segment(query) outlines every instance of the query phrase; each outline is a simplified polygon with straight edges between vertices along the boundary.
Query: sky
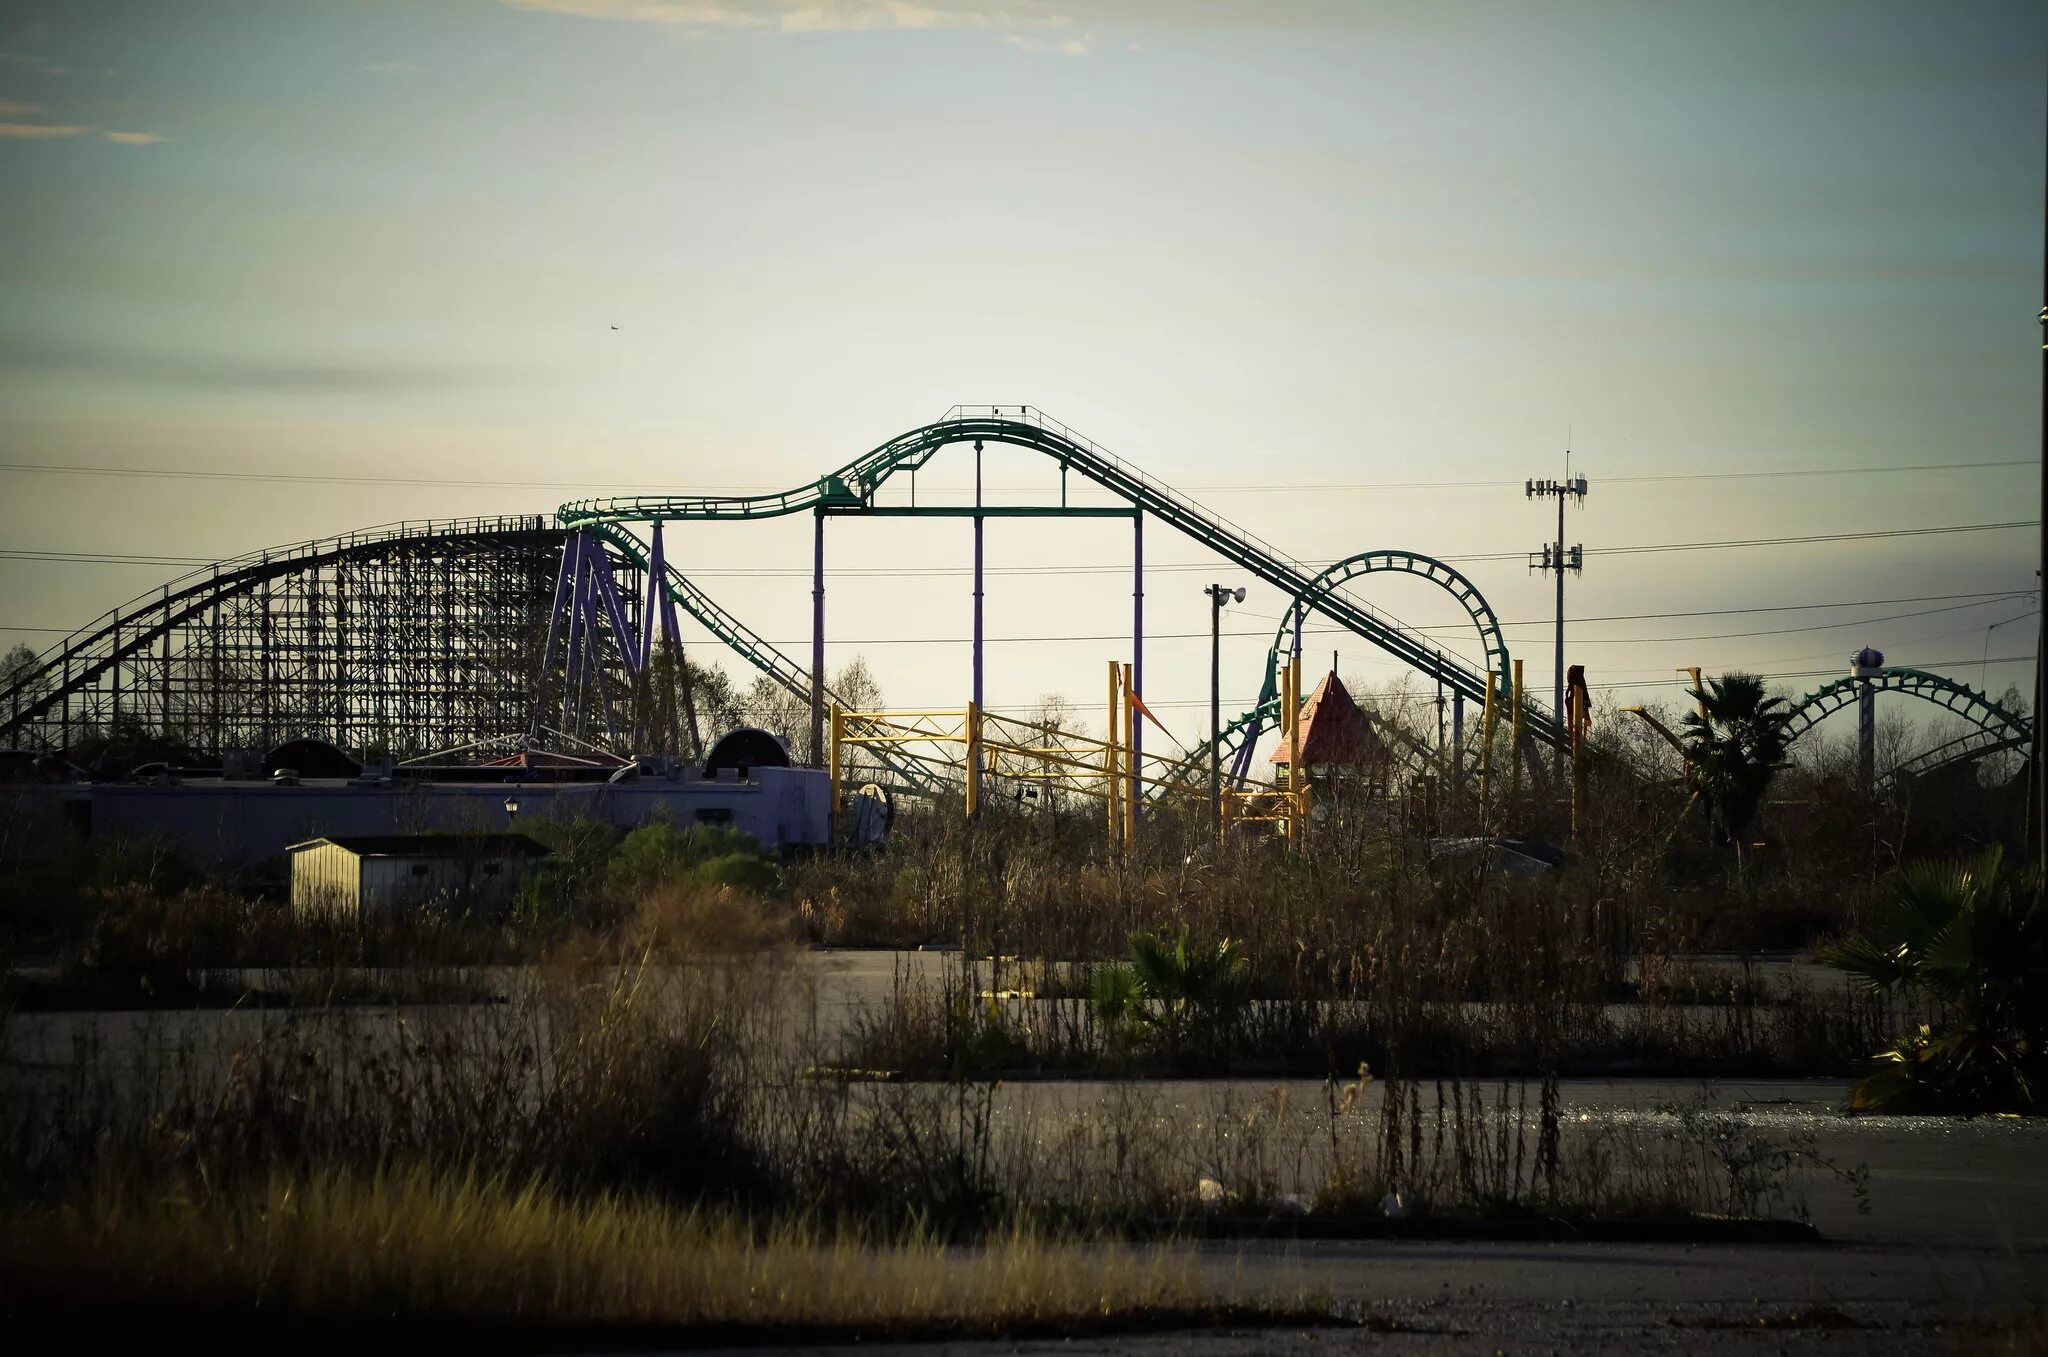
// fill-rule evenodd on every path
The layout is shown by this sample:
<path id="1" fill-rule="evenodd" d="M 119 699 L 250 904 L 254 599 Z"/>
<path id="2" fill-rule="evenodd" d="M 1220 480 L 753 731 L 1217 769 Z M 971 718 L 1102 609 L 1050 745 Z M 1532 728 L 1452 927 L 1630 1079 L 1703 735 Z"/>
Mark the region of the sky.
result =
<path id="1" fill-rule="evenodd" d="M 2027 528 L 1647 553 L 1616 548 L 2011 523 L 2038 517 L 2046 7 L 2024 3 L 1311 3 L 1304 0 L 810 0 L 0 1 L 0 644 L 43 644 L 197 561 L 397 520 L 543 511 L 586 494 L 791 488 L 961 403 L 1030 403 L 1309 563 L 1390 547 L 1461 561 L 1548 694 L 1553 586 L 1523 561 L 1555 532 L 1554 508 L 1524 499 L 1525 478 L 1585 474 L 1591 491 L 1566 524 L 1587 565 L 1567 586 L 1569 655 L 1608 701 L 1676 700 L 1676 665 L 1759 671 L 1795 694 L 1843 671 L 1860 645 L 1997 692 L 2032 685 L 2037 537 Z M 1104 660 L 1130 658 L 1130 526 L 1109 519 L 988 523 L 989 706 L 1027 711 L 1049 692 L 1097 705 Z M 828 527 L 830 664 L 865 656 L 894 705 L 963 705 L 969 692 L 970 525 L 835 519 Z M 1286 601 L 1157 523 L 1147 531 L 1145 698 L 1186 741 L 1207 721 L 1207 582 L 1250 585 L 1224 624 L 1224 705 L 1243 709 Z M 716 599 L 794 655 L 809 653 L 808 519 L 677 528 L 669 552 Z M 1461 609 L 1420 580 L 1375 577 L 1359 594 L 1470 660 L 1479 650 Z M 1307 665 L 1377 689 L 1401 667 L 1350 634 L 1310 633 Z M 1035 454 L 989 451 L 991 499 L 1044 504 L 1058 475 Z M 920 474 L 921 502 L 965 494 L 973 461 L 961 448 Z"/>

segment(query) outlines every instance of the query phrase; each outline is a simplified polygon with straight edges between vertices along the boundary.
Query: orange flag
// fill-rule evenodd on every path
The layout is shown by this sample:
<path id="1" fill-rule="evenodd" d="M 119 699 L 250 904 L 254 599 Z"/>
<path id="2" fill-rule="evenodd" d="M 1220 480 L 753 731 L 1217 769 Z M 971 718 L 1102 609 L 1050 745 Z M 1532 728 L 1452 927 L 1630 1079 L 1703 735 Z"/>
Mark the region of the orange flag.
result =
<path id="1" fill-rule="evenodd" d="M 1126 684 L 1125 691 L 1127 697 L 1136 711 L 1149 720 L 1163 733 L 1171 737 L 1171 733 L 1141 699 L 1134 688 Z"/>

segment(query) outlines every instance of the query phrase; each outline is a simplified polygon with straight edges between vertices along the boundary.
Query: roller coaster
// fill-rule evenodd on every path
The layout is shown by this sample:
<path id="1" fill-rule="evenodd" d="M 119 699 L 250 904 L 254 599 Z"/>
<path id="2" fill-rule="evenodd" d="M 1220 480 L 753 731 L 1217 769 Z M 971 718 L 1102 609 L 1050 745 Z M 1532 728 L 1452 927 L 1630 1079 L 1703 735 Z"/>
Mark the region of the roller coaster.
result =
<path id="1" fill-rule="evenodd" d="M 693 755 L 702 749 L 686 681 L 682 687 L 688 727 L 647 695 L 665 653 L 681 669 L 677 608 L 812 715 L 810 758 L 818 757 L 825 711 L 838 700 L 825 683 L 825 520 L 835 517 L 966 517 L 974 520 L 974 702 L 982 700 L 983 520 L 1010 517 L 1126 517 L 1133 526 L 1133 673 L 1143 690 L 1145 520 L 1163 523 L 1291 600 L 1270 648 L 1259 700 L 1224 731 L 1222 754 L 1242 782 L 1261 733 L 1277 721 L 1281 663 L 1299 652 L 1304 619 L 1318 614 L 1469 702 L 1506 701 L 1512 665 L 1499 622 L 1474 582 L 1446 563 L 1414 552 L 1376 548 L 1322 567 L 1305 563 L 1140 471 L 1035 407 L 964 406 L 889 440 L 814 482 L 772 495 L 604 498 L 567 503 L 550 515 L 399 523 L 240 556 L 178 577 L 79 628 L 0 680 L 0 747 L 61 752 L 123 728 L 149 730 L 207 757 L 317 736 L 365 753 L 409 759 L 457 750 L 564 743 L 628 754 L 664 742 Z M 808 667 L 777 650 L 664 558 L 662 524 L 800 516 L 814 516 L 812 647 Z M 1351 595 L 1348 584 L 1390 571 L 1430 581 L 1463 607 L 1479 639 L 1480 665 L 1457 658 Z M 1933 702 L 1963 719 L 1969 733 L 1923 757 L 1919 770 L 2020 745 L 2027 723 L 1982 695 L 1932 673 L 1887 669 L 1881 686 Z M 1029 450 L 1058 465 L 1058 502 L 1023 505 L 982 502 L 980 452 L 992 444 Z M 944 449 L 974 449 L 977 487 L 973 505 L 918 505 L 915 474 Z M 1855 696 L 1856 680 L 1843 680 L 1804 698 L 1792 718 L 1795 736 Z M 884 752 L 888 779 L 908 791 L 933 791 L 947 784 L 946 770 Z M 1532 741 L 1553 746 L 1566 737 L 1551 713 L 1525 702 L 1522 725 Z M 1071 475 L 1107 491 L 1112 504 L 1070 502 Z M 877 494 L 896 477 L 908 477 L 909 502 L 880 503 Z"/>

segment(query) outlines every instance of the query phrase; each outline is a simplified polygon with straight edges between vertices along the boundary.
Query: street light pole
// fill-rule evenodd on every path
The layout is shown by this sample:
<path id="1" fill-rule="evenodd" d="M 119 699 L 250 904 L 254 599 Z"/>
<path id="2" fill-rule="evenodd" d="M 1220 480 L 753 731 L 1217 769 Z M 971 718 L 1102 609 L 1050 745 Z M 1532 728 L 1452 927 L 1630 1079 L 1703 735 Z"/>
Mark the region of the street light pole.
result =
<path id="1" fill-rule="evenodd" d="M 1204 588 L 1212 603 L 1211 724 L 1209 746 L 1209 788 L 1210 818 L 1213 830 L 1220 837 L 1223 825 L 1222 814 L 1220 766 L 1220 615 L 1226 601 L 1242 602 L 1246 595 L 1243 587 L 1231 588 L 1217 583 Z"/>

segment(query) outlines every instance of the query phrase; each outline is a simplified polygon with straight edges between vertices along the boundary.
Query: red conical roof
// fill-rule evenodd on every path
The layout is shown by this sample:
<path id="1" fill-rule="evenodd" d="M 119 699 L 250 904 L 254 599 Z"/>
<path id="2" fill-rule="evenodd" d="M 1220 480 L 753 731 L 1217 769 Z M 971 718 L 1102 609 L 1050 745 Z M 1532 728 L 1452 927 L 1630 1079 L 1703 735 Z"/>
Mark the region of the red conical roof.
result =
<path id="1" fill-rule="evenodd" d="M 1333 669 L 1306 700 L 1301 713 L 1300 757 L 1304 767 L 1335 765 L 1361 765 L 1382 762 L 1388 757 L 1387 747 L 1373 728 L 1372 719 L 1362 712 Z M 1288 761 L 1288 742 L 1283 738 L 1269 759 L 1273 764 L 1285 765 Z"/>

